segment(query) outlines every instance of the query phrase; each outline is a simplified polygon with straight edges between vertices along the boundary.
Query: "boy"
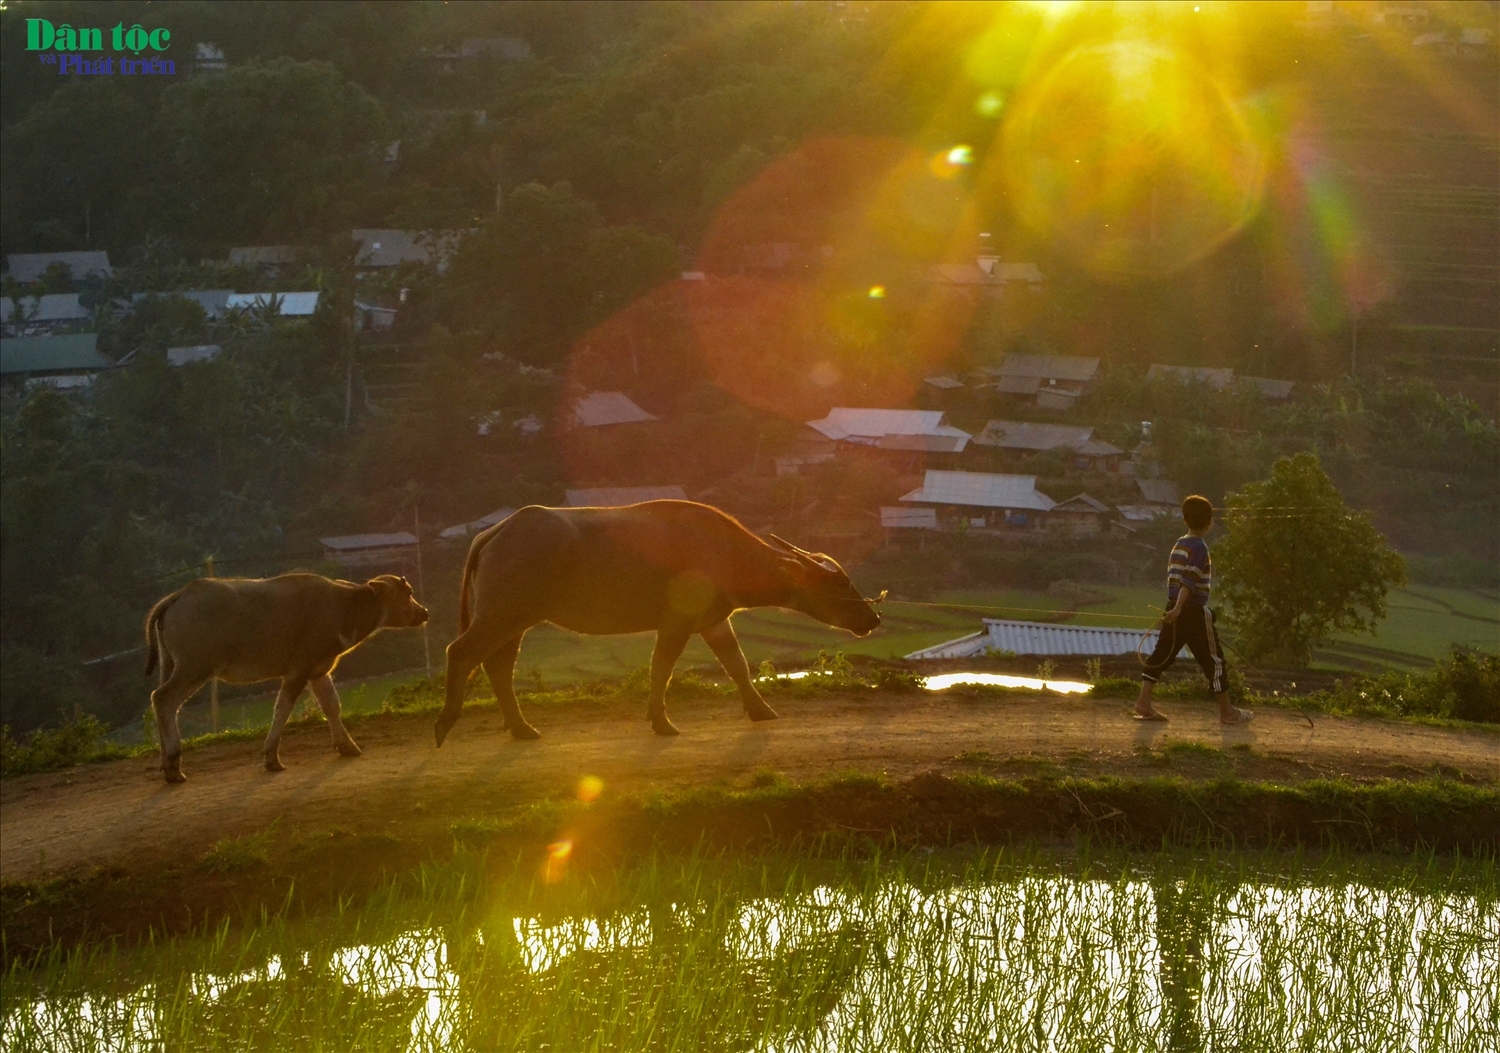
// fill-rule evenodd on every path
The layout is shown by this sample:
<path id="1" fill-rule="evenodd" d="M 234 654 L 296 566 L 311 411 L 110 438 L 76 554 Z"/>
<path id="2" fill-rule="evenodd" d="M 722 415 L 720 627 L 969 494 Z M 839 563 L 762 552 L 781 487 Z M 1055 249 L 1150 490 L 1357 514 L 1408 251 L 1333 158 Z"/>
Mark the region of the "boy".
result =
<path id="1" fill-rule="evenodd" d="M 1185 643 L 1208 679 L 1217 701 L 1222 725 L 1243 724 L 1253 719 L 1254 713 L 1231 705 L 1227 691 L 1227 671 L 1212 612 L 1207 606 L 1211 590 L 1212 562 L 1204 536 L 1212 525 L 1214 508 L 1206 498 L 1194 494 L 1183 501 L 1180 511 L 1189 532 L 1175 543 L 1169 561 L 1168 586 L 1168 609 L 1163 618 L 1158 642 L 1142 673 L 1142 688 L 1135 706 L 1134 719 L 1149 721 L 1167 720 L 1152 704 L 1153 689 Z"/>

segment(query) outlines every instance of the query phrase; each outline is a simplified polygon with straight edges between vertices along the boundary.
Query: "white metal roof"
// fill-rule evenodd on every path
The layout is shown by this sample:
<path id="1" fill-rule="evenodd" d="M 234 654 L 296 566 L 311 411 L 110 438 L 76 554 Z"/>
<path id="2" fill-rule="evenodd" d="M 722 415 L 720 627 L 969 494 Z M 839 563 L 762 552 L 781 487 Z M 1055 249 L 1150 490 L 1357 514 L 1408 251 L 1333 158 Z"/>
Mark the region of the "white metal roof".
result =
<path id="1" fill-rule="evenodd" d="M 942 433 L 934 434 L 888 434 L 881 437 L 877 444 L 881 449 L 949 453 L 961 453 L 970 440 L 970 435 L 949 428 L 947 432 L 957 432 L 957 434 Z"/>
<path id="2" fill-rule="evenodd" d="M 968 433 L 944 423 L 944 412 L 935 410 L 889 409 L 833 407 L 825 418 L 806 423 L 829 439 L 875 445 L 885 436 L 898 435 L 939 435 L 967 441 L 970 437 Z"/>
<path id="3" fill-rule="evenodd" d="M 880 509 L 881 527 L 889 528 L 937 529 L 938 525 L 935 509 L 922 507 L 900 507 L 882 506 Z"/>
<path id="4" fill-rule="evenodd" d="M 1122 449 L 1104 441 L 1096 439 L 1090 439 L 1074 449 L 1080 455 L 1094 457 L 1120 455 L 1124 453 Z"/>
<path id="5" fill-rule="evenodd" d="M 974 657 L 990 652 L 1008 651 L 1018 655 L 1084 655 L 1103 656 L 1133 654 L 1139 649 L 1147 654 L 1155 646 L 1157 633 L 1126 629 L 991 619 L 985 618 L 982 631 L 905 655 L 911 660 Z"/>
<path id="6" fill-rule="evenodd" d="M 1159 479 L 1138 478 L 1137 482 L 1141 493 L 1147 503 L 1151 504 L 1176 506 L 1181 504 L 1182 498 L 1178 484 L 1171 480 Z"/>
<path id="7" fill-rule="evenodd" d="M 319 291 L 305 291 L 301 292 L 284 292 L 233 293 L 226 299 L 225 309 L 263 309 L 274 297 L 278 305 L 277 314 L 286 317 L 309 316 L 315 313 L 320 295 Z"/>
<path id="8" fill-rule="evenodd" d="M 1035 378 L 1042 380 L 1063 380 L 1085 382 L 1092 380 L 1097 372 L 1101 360 L 1097 357 L 1013 354 L 1007 354 L 998 371 L 1000 377 Z"/>
<path id="9" fill-rule="evenodd" d="M 902 496 L 901 502 L 950 505 L 962 505 L 992 508 L 1048 511 L 1056 504 L 1049 497 L 1035 490 L 1035 476 L 949 471 L 929 469 L 925 474 L 923 486 Z"/>
<path id="10" fill-rule="evenodd" d="M 1192 367 L 1152 364 L 1148 371 L 1148 378 L 1155 379 L 1174 377 L 1183 382 L 1201 382 L 1216 390 L 1223 389 L 1234 382 L 1234 370 L 1230 368 Z"/>
<path id="11" fill-rule="evenodd" d="M 7 254 L 10 275 L 18 282 L 25 284 L 40 279 L 52 263 L 62 263 L 68 266 L 72 278 L 76 280 L 92 275 L 111 276 L 113 272 L 106 251 L 73 251 L 27 254 Z"/>
<path id="12" fill-rule="evenodd" d="M 91 318 L 91 312 L 80 305 L 77 293 L 49 294 L 34 298 L 23 296 L 19 298 L 26 323 L 83 320 Z M 7 325 L 12 324 L 16 303 L 11 297 L 0 298 L 0 321 Z"/>
<path id="13" fill-rule="evenodd" d="M 925 383 L 934 387 L 941 389 L 953 389 L 965 386 L 962 381 L 952 376 L 945 375 L 925 377 Z"/>
<path id="14" fill-rule="evenodd" d="M 191 362 L 207 361 L 217 357 L 221 350 L 219 345 L 209 344 L 168 348 L 166 353 L 170 365 L 181 366 Z"/>
<path id="15" fill-rule="evenodd" d="M 1042 451 L 1063 448 L 1074 449 L 1089 441 L 1094 430 L 1092 426 L 1082 426 L 1013 421 L 996 419 L 988 422 L 985 428 L 974 440 L 976 444 L 1018 449 L 1025 449 Z"/>
<path id="16" fill-rule="evenodd" d="M 566 506 L 571 507 L 615 507 L 656 500 L 687 500 L 684 489 L 678 485 L 660 486 L 614 487 L 571 489 L 566 491 Z"/>
<path id="17" fill-rule="evenodd" d="M 344 552 L 383 548 L 418 545 L 418 539 L 408 531 L 395 533 L 382 533 L 362 534 L 321 538 L 320 540 L 324 547 L 333 551 Z"/>
<path id="18" fill-rule="evenodd" d="M 574 403 L 574 417 L 577 423 L 583 426 L 593 427 L 624 423 L 652 421 L 658 418 L 639 407 L 622 392 L 594 392 Z"/>

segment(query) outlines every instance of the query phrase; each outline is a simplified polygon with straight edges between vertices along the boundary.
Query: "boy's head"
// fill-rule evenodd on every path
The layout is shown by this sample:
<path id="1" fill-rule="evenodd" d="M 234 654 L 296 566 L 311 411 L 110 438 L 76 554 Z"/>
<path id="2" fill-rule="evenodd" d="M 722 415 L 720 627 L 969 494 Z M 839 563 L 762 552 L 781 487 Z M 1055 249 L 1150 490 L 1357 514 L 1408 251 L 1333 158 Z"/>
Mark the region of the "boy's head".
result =
<path id="1" fill-rule="evenodd" d="M 1200 495 L 1193 495 L 1184 499 L 1181 506 L 1181 513 L 1186 526 L 1191 530 L 1197 532 L 1205 531 L 1212 525 L 1214 510 L 1212 504 L 1208 499 Z"/>

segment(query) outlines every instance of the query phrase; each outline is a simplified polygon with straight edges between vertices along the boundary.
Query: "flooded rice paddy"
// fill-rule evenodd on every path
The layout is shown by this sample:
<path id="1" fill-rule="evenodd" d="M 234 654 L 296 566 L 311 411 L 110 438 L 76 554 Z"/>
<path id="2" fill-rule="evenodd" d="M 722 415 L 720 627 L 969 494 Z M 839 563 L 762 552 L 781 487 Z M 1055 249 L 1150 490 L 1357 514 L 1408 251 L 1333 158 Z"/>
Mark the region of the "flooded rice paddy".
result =
<path id="1" fill-rule="evenodd" d="M 974 1050 L 1494 1050 L 1500 1047 L 1500 905 L 1491 864 L 1367 875 L 1358 859 L 1308 868 L 1260 855 L 1165 863 L 1140 856 L 1080 867 L 1003 854 L 974 855 L 944 865 L 943 854 L 884 863 L 730 859 L 649 861 L 610 884 L 560 871 L 555 853 L 539 872 L 520 865 L 504 879 L 483 865 L 445 874 L 363 910 L 311 921 L 284 921 L 129 951 L 76 952 L 6 976 L 2 1046 L 6 1050 L 307 1049 L 473 1050 L 694 1049 L 801 1051 Z"/>

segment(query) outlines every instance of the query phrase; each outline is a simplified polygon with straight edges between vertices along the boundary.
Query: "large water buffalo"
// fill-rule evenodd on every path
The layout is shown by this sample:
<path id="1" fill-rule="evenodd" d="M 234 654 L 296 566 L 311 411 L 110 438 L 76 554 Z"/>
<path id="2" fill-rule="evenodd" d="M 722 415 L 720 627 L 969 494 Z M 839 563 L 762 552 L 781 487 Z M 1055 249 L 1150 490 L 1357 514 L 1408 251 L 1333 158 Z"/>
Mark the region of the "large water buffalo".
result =
<path id="1" fill-rule="evenodd" d="M 428 620 L 428 611 L 414 599 L 409 582 L 396 575 L 381 575 L 362 584 L 332 580 L 310 573 L 290 573 L 267 579 L 203 578 L 194 581 L 158 602 L 145 620 L 148 677 L 160 661 L 161 684 L 151 695 L 161 746 L 161 767 L 168 783 L 185 782 L 180 763 L 179 707 L 213 677 L 239 684 L 280 678 L 281 684 L 263 754 L 266 770 L 281 771 L 278 740 L 304 686 L 310 685 L 327 719 L 335 748 L 348 757 L 361 752 L 341 723 L 339 699 L 330 676 L 339 659 L 380 629 L 419 626 Z"/>
<path id="2" fill-rule="evenodd" d="M 512 736 L 521 740 L 540 735 L 522 716 L 512 686 L 514 666 L 525 632 L 543 621 L 580 633 L 606 635 L 655 630 L 657 637 L 651 661 L 648 718 L 658 735 L 679 733 L 667 716 L 664 697 L 673 667 L 693 633 L 701 635 L 738 687 L 746 713 L 754 721 L 777 717 L 756 690 L 728 617 L 736 610 L 768 606 L 791 609 L 862 636 L 878 627 L 881 615 L 861 596 L 839 565 L 826 555 L 809 553 L 773 536 L 764 542 L 719 509 L 691 501 L 661 500 L 622 507 L 562 508 L 527 506 L 477 536 L 471 544 L 461 583 L 459 636 L 447 647 L 446 701 L 434 729 L 439 747 L 460 716 L 467 683 L 478 665 L 484 665 Z"/>

